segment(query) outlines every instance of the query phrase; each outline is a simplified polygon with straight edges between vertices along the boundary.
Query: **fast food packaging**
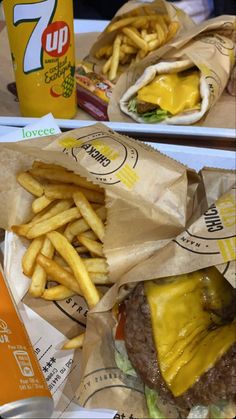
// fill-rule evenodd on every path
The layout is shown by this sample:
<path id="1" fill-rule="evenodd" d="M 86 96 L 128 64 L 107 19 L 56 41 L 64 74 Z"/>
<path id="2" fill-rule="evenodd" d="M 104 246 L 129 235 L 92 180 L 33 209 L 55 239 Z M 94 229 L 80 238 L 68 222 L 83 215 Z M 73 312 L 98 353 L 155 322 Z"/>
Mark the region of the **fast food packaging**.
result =
<path id="1" fill-rule="evenodd" d="M 57 164 L 75 172 L 104 188 L 107 216 L 104 244 L 104 251 L 109 267 L 109 274 L 114 285 L 108 290 L 95 308 L 88 313 L 87 307 L 82 297 L 76 296 L 58 304 L 26 296 L 23 301 L 41 316 L 69 338 L 84 331 L 85 322 L 87 322 L 81 369 L 81 382 L 76 394 L 79 404 L 86 408 L 106 408 L 118 411 L 117 417 L 148 418 L 142 384 L 136 377 L 128 376 L 119 370 L 115 363 L 114 352 L 113 329 L 115 322 L 112 310 L 128 293 L 136 282 L 189 272 L 213 265 L 222 272 L 230 283 L 235 286 L 232 265 L 235 255 L 235 221 L 234 217 L 235 205 L 234 172 L 214 169 L 206 170 L 199 174 L 174 160 L 144 144 L 114 132 L 100 123 L 92 126 L 71 131 L 56 136 L 18 142 L 0 144 L 1 178 L 0 185 L 0 227 L 10 231 L 12 224 L 19 224 L 32 217 L 31 210 L 32 196 L 17 184 L 16 174 L 29 168 L 35 160 Z M 24 239 L 15 236 L 12 244 L 17 262 L 12 264 L 19 267 L 13 272 L 14 280 L 23 280 L 21 272 L 21 258 L 27 245 Z"/>
<path id="2" fill-rule="evenodd" d="M 152 120 L 144 120 L 142 115 L 138 114 L 130 105 L 130 100 L 136 96 L 139 91 L 153 81 L 156 76 L 183 72 L 184 70 L 194 68 L 199 71 L 199 97 L 197 106 L 176 113 L 174 112 L 164 116 L 160 121 L 154 120 L 153 122 L 161 122 L 169 124 L 178 124 L 185 125 L 197 123 L 205 118 L 208 112 L 215 104 L 221 95 L 228 83 L 234 63 L 235 40 L 236 36 L 235 17 L 226 15 L 211 19 L 191 28 L 177 38 L 172 40 L 168 44 L 153 52 L 122 74 L 113 90 L 113 93 L 109 103 L 108 112 L 109 119 L 112 121 L 128 122 L 134 120 L 138 122 L 152 122 Z"/>
<path id="3" fill-rule="evenodd" d="M 105 57 L 101 59 L 96 58 L 98 51 L 105 46 L 112 45 L 120 29 L 109 32 L 109 28 L 115 23 L 122 19 L 133 18 L 138 18 L 142 16 L 155 15 L 165 16 L 170 22 L 175 22 L 177 28 L 175 33 L 173 31 L 173 39 L 174 39 L 196 25 L 193 21 L 185 12 L 174 5 L 162 0 L 157 0 L 150 2 L 131 0 L 124 4 L 117 12 L 109 24 L 105 29 L 98 37 L 96 41 L 92 46 L 86 59 L 86 60 L 95 63 L 95 71 L 100 72 L 106 60 Z M 118 71 L 117 76 L 115 80 L 116 81 L 121 73 L 123 71 L 127 68 L 127 64 L 123 64 Z M 164 44 L 168 40 L 161 42 Z"/>

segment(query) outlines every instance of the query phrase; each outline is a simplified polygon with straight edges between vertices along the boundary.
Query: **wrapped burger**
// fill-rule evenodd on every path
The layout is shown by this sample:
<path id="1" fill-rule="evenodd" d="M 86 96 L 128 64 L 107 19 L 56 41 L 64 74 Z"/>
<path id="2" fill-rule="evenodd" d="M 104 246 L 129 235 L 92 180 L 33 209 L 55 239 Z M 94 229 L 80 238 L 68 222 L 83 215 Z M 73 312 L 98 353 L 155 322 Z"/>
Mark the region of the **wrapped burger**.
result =
<path id="1" fill-rule="evenodd" d="M 213 106 L 219 98 L 227 85 L 234 64 L 235 30 L 232 15 L 213 19 L 203 23 L 196 28 L 189 31 L 177 40 L 172 42 L 157 52 L 154 52 L 120 77 L 115 87 L 109 105 L 108 112 L 109 120 L 130 121 L 130 118 L 141 123 L 155 123 L 180 124 L 184 125 L 196 123 L 202 119 Z"/>
<path id="2" fill-rule="evenodd" d="M 105 406 L 118 409 L 117 417 L 162 418 L 218 418 L 233 419 L 236 412 L 236 390 L 235 383 L 236 361 L 236 316 L 235 269 L 231 269 L 235 260 L 235 189 L 225 185 L 223 194 L 216 175 L 215 187 L 218 187 L 218 199 L 181 233 L 173 240 L 125 273 L 90 314 L 84 351 L 83 379 L 78 390 L 79 401 L 83 406 L 101 407 L 97 394 L 106 402 Z M 107 377 L 100 383 L 99 376 Z M 234 175 L 228 172 L 233 182 Z"/>

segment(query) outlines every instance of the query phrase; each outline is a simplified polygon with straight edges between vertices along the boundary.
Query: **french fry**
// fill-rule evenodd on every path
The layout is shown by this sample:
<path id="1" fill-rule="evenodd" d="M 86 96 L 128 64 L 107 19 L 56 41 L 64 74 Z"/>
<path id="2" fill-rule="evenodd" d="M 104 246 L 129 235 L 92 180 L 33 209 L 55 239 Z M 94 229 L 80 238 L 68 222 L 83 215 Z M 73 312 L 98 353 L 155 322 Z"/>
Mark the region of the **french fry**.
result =
<path id="1" fill-rule="evenodd" d="M 111 58 L 111 63 L 109 71 L 109 80 L 113 80 L 116 78 L 117 74 L 118 65 L 119 65 L 120 54 L 121 36 L 119 35 L 117 35 L 115 40 L 113 44 L 113 50 Z"/>
<path id="2" fill-rule="evenodd" d="M 112 32 L 116 30 L 120 29 L 134 22 L 138 19 L 135 17 L 128 17 L 119 20 L 115 22 L 110 24 L 107 28 L 106 31 L 108 32 Z"/>
<path id="3" fill-rule="evenodd" d="M 46 179 L 51 181 L 55 181 L 63 183 L 75 184 L 75 185 L 88 189 L 99 191 L 101 191 L 101 188 L 97 185 L 93 184 L 93 183 L 88 181 L 79 175 L 61 168 L 35 168 L 28 171 L 34 176 Z"/>
<path id="4" fill-rule="evenodd" d="M 163 44 L 167 37 L 164 32 L 160 24 L 158 23 L 156 23 L 156 31 L 158 35 L 158 40 L 159 38 L 160 44 L 158 46 Z"/>
<path id="5" fill-rule="evenodd" d="M 73 207 L 56 215 L 55 216 L 37 223 L 31 227 L 27 234 L 27 238 L 30 239 L 40 236 L 49 232 L 55 230 L 71 221 L 72 221 L 81 217 L 81 215 L 78 209 L 78 208 Z"/>
<path id="6" fill-rule="evenodd" d="M 35 224 L 44 220 L 46 220 L 70 208 L 73 204 L 74 203 L 72 199 L 71 200 L 67 199 L 68 200 L 61 200 L 58 202 L 52 207 L 45 212 L 43 211 L 42 216 L 40 212 L 27 224 L 15 225 L 11 226 L 11 230 L 15 233 L 21 236 L 27 237 L 27 235 L 29 231 Z"/>
<path id="7" fill-rule="evenodd" d="M 109 57 L 105 63 L 102 68 L 102 72 L 103 74 L 107 74 L 110 69 L 111 65 L 112 57 Z"/>
<path id="8" fill-rule="evenodd" d="M 64 235 L 70 243 L 74 238 L 74 237 L 90 229 L 89 225 L 88 224 L 84 219 L 81 219 L 69 224 L 68 224 L 64 232 Z M 99 218 L 103 221 L 106 219 L 106 209 L 105 207 L 101 207 L 95 211 Z"/>
<path id="9" fill-rule="evenodd" d="M 43 244 L 44 238 L 42 237 L 38 237 L 40 238 L 35 238 L 30 244 L 24 255 L 22 259 L 22 265 L 23 273 L 27 276 L 31 276 L 33 273 L 34 268 L 36 261 L 37 254 L 39 253 Z"/>
<path id="10" fill-rule="evenodd" d="M 84 342 L 85 334 L 83 333 L 69 340 L 63 345 L 62 349 L 68 350 L 82 348 Z"/>
<path id="11" fill-rule="evenodd" d="M 32 203 L 32 211 L 36 214 L 40 212 L 53 202 L 53 200 L 48 198 L 44 195 L 41 196 L 35 199 Z"/>
<path id="12" fill-rule="evenodd" d="M 103 204 L 104 202 L 104 197 L 103 193 L 93 190 L 82 188 L 79 187 L 74 185 L 58 184 L 53 184 L 51 185 L 46 185 L 45 188 L 45 195 L 50 199 L 59 199 L 68 198 L 66 199 L 72 198 L 74 193 L 80 191 L 84 193 L 84 194 L 91 202 Z"/>
<path id="13" fill-rule="evenodd" d="M 32 224 L 28 223 L 30 224 L 13 225 L 11 226 L 11 230 L 16 234 L 20 236 L 22 236 L 26 237 L 28 232 L 32 226 Z"/>
<path id="14" fill-rule="evenodd" d="M 83 295 L 89 307 L 90 308 L 94 307 L 98 302 L 100 298 L 97 290 L 90 278 L 87 270 L 82 260 L 76 251 L 66 238 L 61 234 L 55 231 L 47 233 L 47 236 L 52 242 L 55 248 L 58 252 L 65 260 L 71 268 L 77 281 L 78 281 L 80 287 Z"/>
<path id="15" fill-rule="evenodd" d="M 88 253 L 88 249 L 86 247 L 82 246 L 75 246 L 75 249 L 79 255 L 80 254 Z"/>
<path id="16" fill-rule="evenodd" d="M 91 272 L 90 274 L 89 272 L 92 282 L 97 285 L 111 285 L 112 283 L 109 279 L 108 275 L 103 273 L 97 272 Z"/>
<path id="17" fill-rule="evenodd" d="M 104 256 L 102 244 L 98 242 L 85 237 L 81 234 L 82 235 L 78 235 L 77 237 L 81 244 L 86 247 L 89 251 L 97 256 L 101 256 L 102 257 Z"/>
<path id="18" fill-rule="evenodd" d="M 45 271 L 48 276 L 60 284 L 63 285 L 71 290 L 75 293 L 81 295 L 82 293 L 79 285 L 74 276 L 55 261 L 45 256 L 41 253 L 39 253 L 37 257 L 37 262 Z"/>
<path id="19" fill-rule="evenodd" d="M 30 284 L 29 292 L 32 296 L 36 297 L 40 297 L 43 293 L 44 292 L 47 279 L 47 273 L 44 268 L 40 265 L 39 266 L 38 262 L 36 257 L 36 263 L 32 277 L 31 286 Z M 41 253 L 40 253 L 42 257 L 47 257 L 48 261 L 49 260 L 53 257 L 54 252 L 54 248 L 50 240 L 46 237 L 45 238 L 42 247 L 40 250 Z"/>
<path id="20" fill-rule="evenodd" d="M 17 179 L 20 185 L 29 192 L 36 196 L 40 197 L 44 192 L 44 188 L 42 184 L 35 179 L 34 178 L 32 175 L 27 172 L 22 172 L 17 175 Z"/>
<path id="21" fill-rule="evenodd" d="M 180 26 L 179 22 L 175 21 L 171 21 L 173 22 L 170 22 L 168 29 L 168 33 L 166 41 L 168 42 L 168 41 L 174 37 L 180 27 Z"/>
<path id="22" fill-rule="evenodd" d="M 33 218 L 32 222 L 27 225 L 34 225 L 34 224 L 48 219 L 51 218 L 56 215 L 61 213 L 61 212 L 65 211 L 70 208 L 71 208 L 74 203 L 72 199 L 62 199 L 59 201 L 55 202 L 55 204 L 44 212 L 40 213 L 39 213 Z"/>
<path id="23" fill-rule="evenodd" d="M 98 237 L 97 236 L 92 230 L 87 230 L 89 231 L 85 231 L 83 234 L 84 237 L 87 237 L 93 240 L 97 240 Z"/>
<path id="24" fill-rule="evenodd" d="M 143 35 L 143 37 L 145 40 L 145 41 L 149 42 L 157 39 L 158 38 L 158 34 L 156 33 L 149 33 L 151 34 L 147 34 Z"/>
<path id="25" fill-rule="evenodd" d="M 106 259 L 104 258 L 89 258 L 83 260 L 86 267 L 89 273 L 91 273 L 93 272 L 106 274 L 108 273 L 108 269 Z"/>
<path id="26" fill-rule="evenodd" d="M 79 192 L 78 192 L 73 195 L 73 198 L 76 205 L 83 217 L 90 227 L 101 241 L 103 241 L 104 236 L 105 232 L 105 228 L 103 223 L 94 210 L 89 202 L 86 198 L 83 193 Z"/>
<path id="27" fill-rule="evenodd" d="M 160 40 L 158 39 L 153 39 L 155 40 L 150 40 L 152 41 L 148 42 L 148 50 L 151 51 L 152 51 L 157 48 L 160 44 Z"/>
<path id="28" fill-rule="evenodd" d="M 127 54 L 133 54 L 137 53 L 137 48 L 134 47 L 126 44 L 122 44 L 121 48 L 121 52 L 122 51 Z"/>
<path id="29" fill-rule="evenodd" d="M 145 30 L 148 26 L 148 20 L 146 16 L 140 16 L 139 18 L 135 19 L 132 23 L 132 27 L 137 28 L 137 29 L 140 28 L 145 28 Z"/>
<path id="30" fill-rule="evenodd" d="M 51 163 L 46 163 L 41 161 L 37 161 L 37 160 L 33 162 L 32 167 L 33 169 L 38 168 L 55 169 L 62 170 L 62 171 L 66 170 L 65 168 L 59 165 Z"/>
<path id="31" fill-rule="evenodd" d="M 123 28 L 122 31 L 125 34 L 134 42 L 137 47 L 147 52 L 148 50 L 148 46 L 147 42 L 143 39 L 135 32 L 134 28 Z"/>
<path id="32" fill-rule="evenodd" d="M 75 295 L 75 292 L 66 287 L 62 285 L 58 285 L 54 286 L 44 290 L 44 293 L 42 294 L 42 298 L 46 300 L 53 301 L 58 301 L 63 300 L 67 298 L 71 297 Z"/>

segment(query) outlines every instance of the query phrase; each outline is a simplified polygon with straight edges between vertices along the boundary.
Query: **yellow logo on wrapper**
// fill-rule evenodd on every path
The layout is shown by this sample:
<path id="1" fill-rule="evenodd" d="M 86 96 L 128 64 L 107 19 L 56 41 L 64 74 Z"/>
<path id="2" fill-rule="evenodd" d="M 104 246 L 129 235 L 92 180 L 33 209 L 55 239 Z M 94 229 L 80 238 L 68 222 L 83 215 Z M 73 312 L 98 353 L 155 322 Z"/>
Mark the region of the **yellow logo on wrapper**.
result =
<path id="1" fill-rule="evenodd" d="M 69 149 L 73 148 L 74 147 L 79 147 L 81 145 L 81 141 L 77 140 L 76 138 L 69 137 L 65 138 L 64 138 L 57 143 L 64 148 Z"/>
<path id="2" fill-rule="evenodd" d="M 122 144 L 111 135 L 98 131 L 93 134 L 81 138 L 65 137 L 57 141 L 59 148 L 63 148 L 63 152 L 69 155 L 78 162 L 83 158 L 83 163 L 86 158 L 86 169 L 93 175 L 96 180 L 106 184 L 115 184 L 122 183 L 128 190 L 133 189 L 140 178 L 135 168 L 138 160 L 138 153 L 136 149 L 127 144 Z"/>
<path id="3" fill-rule="evenodd" d="M 3 4 L 5 13 L 12 58 L 21 112 L 23 116 L 41 116 L 52 111 L 53 117 L 64 118 L 70 118 L 74 116 L 76 109 L 75 82 L 74 76 L 75 68 L 73 28 L 73 9 L 72 1 L 60 0 L 46 0 L 42 1 L 28 0 L 21 1 L 17 0 L 4 0 Z"/>
<path id="4" fill-rule="evenodd" d="M 232 237 L 232 238 L 225 239 L 223 240 L 219 240 L 217 241 L 220 252 L 224 260 L 224 262 L 227 262 L 236 259 L 236 237 Z"/>

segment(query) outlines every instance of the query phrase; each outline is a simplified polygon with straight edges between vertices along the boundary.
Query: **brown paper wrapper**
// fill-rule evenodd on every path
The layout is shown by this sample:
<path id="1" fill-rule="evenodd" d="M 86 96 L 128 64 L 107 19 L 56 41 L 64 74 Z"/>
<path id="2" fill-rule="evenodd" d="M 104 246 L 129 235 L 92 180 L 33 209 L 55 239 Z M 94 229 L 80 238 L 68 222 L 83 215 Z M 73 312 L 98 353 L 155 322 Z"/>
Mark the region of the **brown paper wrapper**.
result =
<path id="1" fill-rule="evenodd" d="M 171 21 L 175 21 L 179 23 L 180 27 L 176 34 L 173 38 L 174 39 L 188 30 L 196 24 L 193 21 L 184 11 L 173 5 L 164 0 L 156 0 L 150 3 L 145 2 L 141 1 L 131 0 L 126 3 L 119 9 L 114 17 L 110 23 L 114 23 L 121 18 L 126 18 L 132 16 L 143 16 L 152 13 L 163 15 L 167 15 Z M 99 36 L 97 40 L 89 51 L 89 55 L 85 58 L 96 65 L 95 69 L 99 72 L 104 64 L 106 60 L 99 60 L 95 58 L 95 53 L 103 46 L 112 44 L 118 32 L 117 30 L 110 33 L 107 32 L 105 27 L 105 29 Z M 121 71 L 125 71 L 128 66 L 122 66 Z M 157 51 L 160 49 L 158 47 Z"/>
<path id="2" fill-rule="evenodd" d="M 102 376 L 108 376 L 110 367 L 115 368 L 114 353 L 114 341 L 111 333 L 115 323 L 110 310 L 118 302 L 122 300 L 137 282 L 157 278 L 181 274 L 214 265 L 219 269 L 234 287 L 236 287 L 235 274 L 235 262 L 236 254 L 235 239 L 235 210 L 236 206 L 235 185 L 235 174 L 231 171 L 226 171 L 205 168 L 201 174 L 203 182 L 199 186 L 202 192 L 194 195 L 202 198 L 204 213 L 198 218 L 184 231 L 165 246 L 158 250 L 151 256 L 123 275 L 104 297 L 93 311 L 89 312 L 85 343 L 83 351 L 82 378 L 77 394 L 80 404 L 90 408 L 106 406 L 117 409 L 119 413 L 117 417 L 128 417 L 147 418 L 148 414 L 146 410 L 145 397 L 140 397 L 140 384 L 136 377 L 129 376 L 129 385 L 132 396 L 133 404 L 126 403 L 127 397 L 125 380 L 128 378 L 120 376 L 120 381 L 110 378 L 108 387 L 102 378 L 99 382 L 99 372 L 102 371 Z M 99 400 L 92 395 L 99 393 L 102 395 L 105 390 L 105 397 Z M 175 418 L 177 413 L 167 412 L 166 417 Z M 106 353 L 106 357 L 97 356 L 96 348 L 99 348 L 99 354 Z M 213 192 L 216 198 L 216 202 L 212 202 Z M 208 199 L 211 205 L 206 211 Z M 110 352 L 107 352 L 108 346 L 110 344 Z M 218 180 L 222 175 L 222 183 Z M 203 193 L 204 188 L 207 193 Z"/>
<path id="3" fill-rule="evenodd" d="M 10 230 L 12 224 L 21 224 L 32 217 L 31 208 L 32 196 L 18 185 L 16 181 L 16 176 L 18 172 L 28 169 L 35 159 L 50 163 L 59 164 L 85 177 L 91 181 L 100 185 L 106 190 L 106 204 L 108 212 L 104 248 L 105 254 L 109 265 L 110 277 L 114 282 L 129 269 L 152 254 L 157 249 L 163 246 L 183 230 L 192 213 L 194 194 L 201 178 L 196 173 L 170 158 L 137 141 L 118 134 L 101 124 L 96 124 L 89 127 L 67 132 L 58 136 L 23 141 L 16 143 L 0 143 L 0 152 L 1 169 L 0 178 L 0 227 Z M 87 314 L 87 307 L 83 299 L 77 296 L 56 304 L 34 299 L 26 295 L 25 302 L 57 328 L 69 337 L 84 330 Z"/>
<path id="4" fill-rule="evenodd" d="M 110 121 L 129 122 L 134 120 L 120 110 L 119 101 L 128 89 L 135 84 L 146 68 L 155 64 L 162 62 L 185 60 L 187 57 L 193 66 L 198 67 L 206 82 L 209 96 L 207 110 L 211 109 L 219 99 L 227 84 L 234 63 L 235 33 L 235 20 L 233 16 L 222 16 L 206 21 L 199 25 L 194 27 L 165 46 L 145 57 L 141 62 L 122 74 L 115 86 L 108 108 L 108 113 Z M 201 120 L 198 124 L 205 123 Z M 203 117 L 203 119 L 207 117 L 206 113 Z"/>

